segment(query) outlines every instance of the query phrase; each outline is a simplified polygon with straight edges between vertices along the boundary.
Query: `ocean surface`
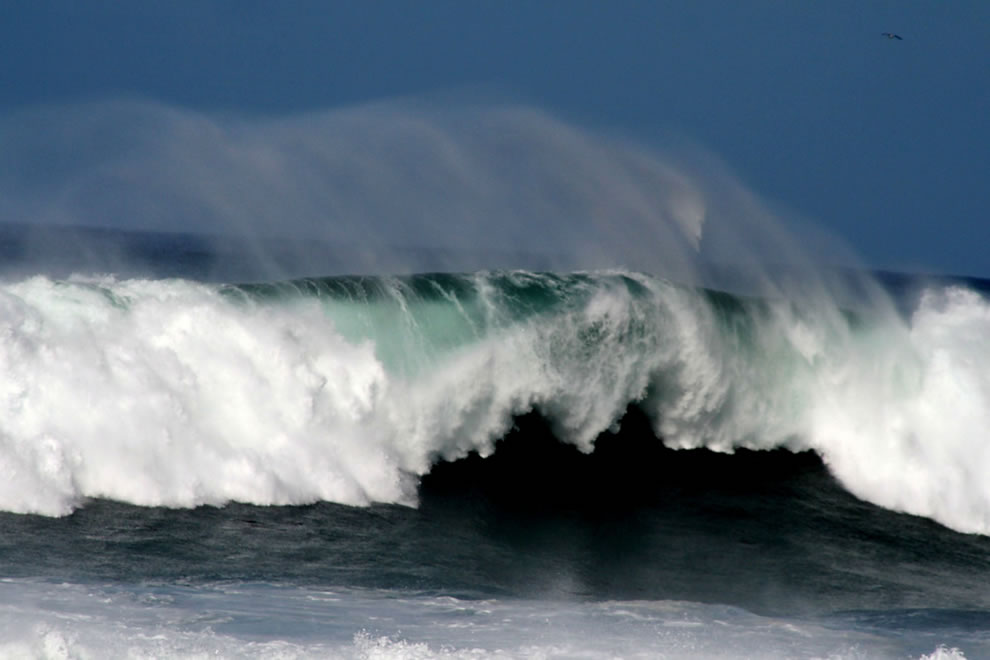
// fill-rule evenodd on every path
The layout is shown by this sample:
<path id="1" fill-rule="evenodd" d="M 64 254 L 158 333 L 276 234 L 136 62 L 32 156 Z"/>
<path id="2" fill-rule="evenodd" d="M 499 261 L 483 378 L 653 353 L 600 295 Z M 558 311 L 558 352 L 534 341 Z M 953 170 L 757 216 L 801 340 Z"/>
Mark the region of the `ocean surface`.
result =
<path id="1" fill-rule="evenodd" d="M 309 271 L 289 257 L 259 261 L 248 247 L 183 235 L 50 228 L 41 232 L 11 225 L 0 228 L 0 658 L 985 658 L 990 651 L 990 284 L 976 279 L 858 273 L 871 292 L 859 297 L 809 287 L 800 299 L 721 287 L 678 282 L 636 271 L 553 272 L 529 270 L 353 275 Z"/>

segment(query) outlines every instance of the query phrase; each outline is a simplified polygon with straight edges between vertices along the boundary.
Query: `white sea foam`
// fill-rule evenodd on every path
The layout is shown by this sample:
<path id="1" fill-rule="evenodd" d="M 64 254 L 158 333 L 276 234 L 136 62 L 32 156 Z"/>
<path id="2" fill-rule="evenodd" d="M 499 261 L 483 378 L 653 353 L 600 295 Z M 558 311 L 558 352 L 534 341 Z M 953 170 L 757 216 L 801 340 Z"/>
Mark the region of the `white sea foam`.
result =
<path id="1" fill-rule="evenodd" d="M 236 306 L 222 299 L 216 290 L 191 283 L 130 281 L 104 288 L 83 282 L 62 283 L 37 277 L 6 288 L 1 297 L 3 348 L 0 354 L 4 416 L 0 432 L 4 478 L 0 497 L 6 510 L 66 514 L 83 497 L 107 497 L 147 505 L 189 506 L 235 500 L 263 503 L 293 503 L 323 499 L 363 505 L 371 500 L 410 502 L 412 486 L 401 477 L 402 464 L 394 446 L 366 424 L 379 412 L 389 383 L 369 344 L 349 344 L 334 333 L 316 307 L 301 305 L 288 312 Z"/>
<path id="2" fill-rule="evenodd" d="M 834 660 L 919 657 L 941 660 L 966 658 L 961 647 L 977 654 L 987 649 L 979 635 L 947 636 L 953 645 L 934 647 L 930 630 L 865 631 L 830 620 L 796 620 L 758 616 L 736 608 L 685 602 L 622 601 L 595 603 L 496 600 L 466 601 L 450 598 L 411 597 L 389 592 L 336 591 L 248 584 L 198 587 L 58 584 L 42 582 L 5 580 L 0 587 L 0 657 L 21 660 L 94 660 L 98 658 L 246 658 L 300 660 L 311 658 L 405 660 L 422 659 L 603 658 L 817 658 Z"/>
<path id="3" fill-rule="evenodd" d="M 990 532 L 990 422 L 990 302 L 965 288 L 952 287 L 927 291 L 905 331 L 876 333 L 827 373 L 829 377 L 821 383 L 810 418 L 809 439 L 824 457 L 833 471 L 854 494 L 885 507 L 929 517 L 957 530 L 986 534 Z"/>
<path id="4" fill-rule="evenodd" d="M 394 290 L 391 300 L 358 302 L 290 296 L 277 300 L 225 295 L 220 287 L 177 280 L 29 279 L 0 287 L 0 508 L 62 516 L 91 496 L 179 508 L 236 501 L 264 504 L 292 504 L 323 500 L 360 505 L 374 501 L 415 504 L 416 479 L 439 460 L 451 460 L 473 451 L 488 455 L 517 415 L 536 409 L 548 418 L 560 438 L 590 452 L 596 436 L 617 424 L 629 403 L 638 401 L 654 419 L 658 434 L 671 447 L 815 449 L 852 493 L 886 507 L 930 517 L 958 530 L 990 532 L 990 389 L 990 303 L 963 288 L 931 289 L 907 324 L 886 313 L 851 324 L 828 301 L 802 305 L 782 301 L 744 302 L 741 312 L 720 316 L 702 293 L 643 276 L 604 273 L 582 281 L 578 303 L 519 319 L 507 313 L 508 302 L 484 273 L 474 276 L 478 301 L 423 301 Z M 635 281 L 644 293 L 635 294 L 621 281 Z"/>

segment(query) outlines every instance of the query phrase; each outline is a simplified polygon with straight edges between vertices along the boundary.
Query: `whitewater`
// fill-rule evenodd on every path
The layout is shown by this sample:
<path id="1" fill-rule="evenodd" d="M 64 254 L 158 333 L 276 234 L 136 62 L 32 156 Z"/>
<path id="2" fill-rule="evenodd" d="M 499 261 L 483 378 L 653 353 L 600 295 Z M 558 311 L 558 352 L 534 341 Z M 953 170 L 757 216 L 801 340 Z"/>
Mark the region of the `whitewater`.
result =
<path id="1" fill-rule="evenodd" d="M 5 511 L 66 515 L 90 498 L 107 498 L 145 506 L 190 507 L 234 501 L 266 505 L 326 501 L 357 505 L 381 502 L 415 505 L 417 480 L 437 462 L 490 453 L 518 416 L 534 411 L 548 419 L 557 438 L 592 453 L 596 436 L 619 426 L 629 405 L 647 413 L 659 441 L 673 448 L 814 450 L 851 493 L 886 508 L 926 516 L 962 532 L 990 531 L 990 484 L 980 476 L 990 472 L 990 402 L 989 303 L 981 294 L 958 285 L 924 290 L 909 318 L 806 301 L 756 299 L 682 286 L 631 271 L 555 274 L 518 271 L 396 277 L 343 277 L 236 286 L 169 280 L 32 277 L 0 288 L 3 480 L 0 505 Z"/>

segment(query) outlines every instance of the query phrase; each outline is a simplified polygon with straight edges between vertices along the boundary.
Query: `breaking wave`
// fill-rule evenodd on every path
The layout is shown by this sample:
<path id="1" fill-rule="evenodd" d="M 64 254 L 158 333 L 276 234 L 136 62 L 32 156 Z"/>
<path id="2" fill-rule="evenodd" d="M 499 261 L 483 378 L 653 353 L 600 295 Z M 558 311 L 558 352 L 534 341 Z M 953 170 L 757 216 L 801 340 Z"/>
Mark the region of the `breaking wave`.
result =
<path id="1" fill-rule="evenodd" d="M 244 285 L 209 284 L 177 279 L 53 278 L 38 276 L 0 286 L 0 509 L 62 516 L 94 497 L 150 506 L 188 507 L 237 501 L 260 504 L 299 504 L 322 500 L 358 505 L 374 502 L 416 504 L 418 479 L 439 462 L 493 451 L 519 415 L 536 412 L 547 420 L 558 439 L 591 453 L 598 435 L 617 428 L 630 405 L 640 407 L 660 441 L 672 448 L 815 450 L 843 485 L 860 498 L 894 510 L 927 516 L 960 531 L 990 534 L 990 349 L 990 302 L 970 286 L 931 286 L 904 315 L 863 306 L 853 309 L 822 299 L 754 298 L 687 286 L 629 271 L 559 274 L 516 271 L 379 277 L 339 277 Z"/>

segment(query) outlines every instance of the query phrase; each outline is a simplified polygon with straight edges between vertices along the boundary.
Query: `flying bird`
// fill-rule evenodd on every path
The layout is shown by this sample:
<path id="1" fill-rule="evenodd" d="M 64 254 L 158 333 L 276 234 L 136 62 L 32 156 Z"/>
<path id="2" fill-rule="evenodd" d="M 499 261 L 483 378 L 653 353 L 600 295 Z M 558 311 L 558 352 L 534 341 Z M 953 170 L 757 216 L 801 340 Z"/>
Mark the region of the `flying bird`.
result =
<path id="1" fill-rule="evenodd" d="M 894 33 L 886 32 L 885 32 L 881 34 L 889 39 L 903 40 L 902 37 Z"/>

